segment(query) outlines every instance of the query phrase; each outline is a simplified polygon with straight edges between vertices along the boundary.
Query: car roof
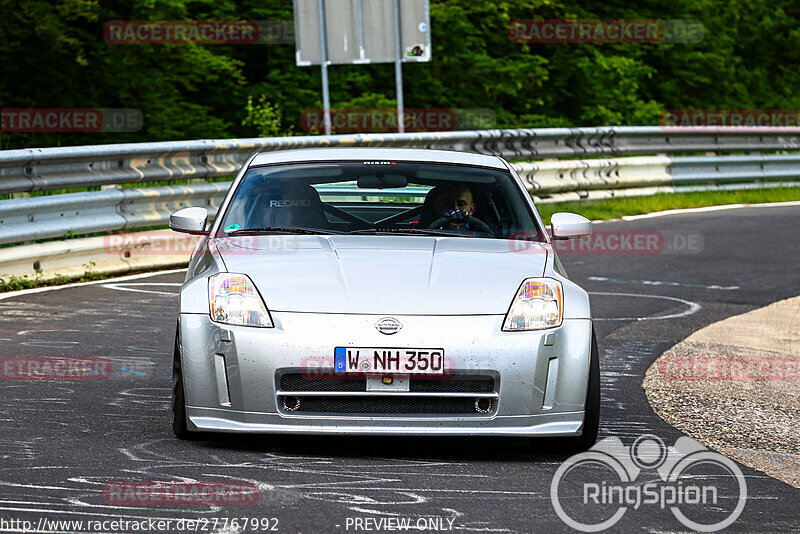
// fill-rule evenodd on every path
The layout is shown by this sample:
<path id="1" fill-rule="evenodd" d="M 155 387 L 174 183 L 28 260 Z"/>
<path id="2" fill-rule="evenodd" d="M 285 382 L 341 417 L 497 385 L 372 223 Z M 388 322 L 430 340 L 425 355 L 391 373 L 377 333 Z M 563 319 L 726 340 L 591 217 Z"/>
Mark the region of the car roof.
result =
<path id="1" fill-rule="evenodd" d="M 278 163 L 292 163 L 296 162 L 352 160 L 357 161 L 406 161 L 459 164 L 505 169 L 505 165 L 498 157 L 494 156 L 463 152 L 425 149 L 389 148 L 309 148 L 306 149 L 282 150 L 258 153 L 251 163 L 249 167 Z"/>

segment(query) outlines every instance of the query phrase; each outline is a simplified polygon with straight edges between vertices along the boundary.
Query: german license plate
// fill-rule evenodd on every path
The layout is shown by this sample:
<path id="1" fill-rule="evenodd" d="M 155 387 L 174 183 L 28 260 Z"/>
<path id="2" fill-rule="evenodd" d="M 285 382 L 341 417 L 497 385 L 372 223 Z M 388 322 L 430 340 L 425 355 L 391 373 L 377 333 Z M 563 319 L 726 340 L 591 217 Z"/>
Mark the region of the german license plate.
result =
<path id="1" fill-rule="evenodd" d="M 337 347 L 334 351 L 335 361 L 334 370 L 338 373 L 388 373 L 411 374 L 444 374 L 444 349 L 394 348 L 375 348 Z"/>

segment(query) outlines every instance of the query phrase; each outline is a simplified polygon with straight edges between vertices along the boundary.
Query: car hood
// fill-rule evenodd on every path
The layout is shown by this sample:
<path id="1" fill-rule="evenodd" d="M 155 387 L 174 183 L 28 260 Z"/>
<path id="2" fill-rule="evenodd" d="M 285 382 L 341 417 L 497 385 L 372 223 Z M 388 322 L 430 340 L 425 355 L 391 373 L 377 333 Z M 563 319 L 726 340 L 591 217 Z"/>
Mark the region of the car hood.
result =
<path id="1" fill-rule="evenodd" d="M 216 239 L 216 245 L 229 272 L 245 273 L 253 280 L 271 311 L 376 314 L 442 315 L 505 314 L 523 278 L 542 276 L 546 261 L 546 249 L 538 243 L 500 239 L 412 236 L 316 236 L 270 235 Z"/>

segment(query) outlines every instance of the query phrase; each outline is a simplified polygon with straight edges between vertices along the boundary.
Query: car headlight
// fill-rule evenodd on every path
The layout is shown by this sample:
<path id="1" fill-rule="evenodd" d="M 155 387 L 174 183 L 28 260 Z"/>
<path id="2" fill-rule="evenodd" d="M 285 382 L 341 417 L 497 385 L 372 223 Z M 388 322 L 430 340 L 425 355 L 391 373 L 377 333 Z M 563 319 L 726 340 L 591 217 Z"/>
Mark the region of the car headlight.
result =
<path id="1" fill-rule="evenodd" d="M 249 277 L 243 274 L 220 273 L 209 277 L 209 302 L 211 319 L 216 322 L 232 325 L 262 327 L 270 328 L 274 326 L 263 300 Z"/>
<path id="2" fill-rule="evenodd" d="M 563 309 L 563 292 L 561 282 L 550 278 L 529 278 L 523 281 L 516 294 L 504 322 L 503 331 L 518 331 L 544 329 L 558 326 L 562 323 Z"/>

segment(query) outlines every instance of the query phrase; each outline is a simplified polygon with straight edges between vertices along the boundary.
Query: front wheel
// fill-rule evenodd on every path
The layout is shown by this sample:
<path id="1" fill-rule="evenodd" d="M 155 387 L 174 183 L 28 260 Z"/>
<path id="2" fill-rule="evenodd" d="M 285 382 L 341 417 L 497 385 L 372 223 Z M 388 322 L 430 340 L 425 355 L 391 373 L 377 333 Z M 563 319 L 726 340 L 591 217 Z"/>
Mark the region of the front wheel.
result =
<path id="1" fill-rule="evenodd" d="M 183 440 L 191 440 L 196 438 L 197 433 L 189 430 L 187 425 L 186 406 L 181 363 L 181 358 L 179 340 L 179 330 L 176 330 L 173 364 L 172 403 L 172 423 L 173 431 L 176 437 Z"/>
<path id="2" fill-rule="evenodd" d="M 573 450 L 580 452 L 587 450 L 593 446 L 597 440 L 600 418 L 601 394 L 599 364 L 599 352 L 596 337 L 592 330 L 591 357 L 587 391 L 583 429 L 582 436 L 575 438 L 570 438 L 573 442 Z"/>

